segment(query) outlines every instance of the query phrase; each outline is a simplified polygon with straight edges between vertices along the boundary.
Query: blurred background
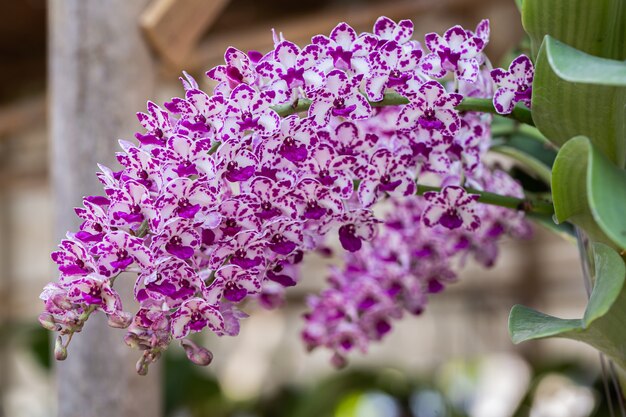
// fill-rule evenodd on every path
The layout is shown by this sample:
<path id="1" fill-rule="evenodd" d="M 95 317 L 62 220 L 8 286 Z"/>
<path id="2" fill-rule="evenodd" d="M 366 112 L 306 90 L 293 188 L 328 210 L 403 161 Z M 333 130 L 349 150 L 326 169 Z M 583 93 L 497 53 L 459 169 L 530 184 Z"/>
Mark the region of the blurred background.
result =
<path id="1" fill-rule="evenodd" d="M 158 390 L 149 394 L 165 416 L 229 416 L 444 417 L 449 416 L 496 417 L 519 416 L 548 417 L 609 416 L 597 352 L 571 341 L 545 341 L 513 346 L 506 331 L 509 308 L 519 302 L 561 317 L 581 317 L 586 301 L 576 245 L 536 227 L 534 238 L 525 242 L 505 241 L 497 265 L 488 271 L 470 264 L 461 275 L 461 281 L 434 297 L 421 317 L 406 317 L 382 343 L 374 345 L 367 357 L 353 356 L 349 366 L 339 372 L 329 365 L 329 352 L 306 353 L 299 339 L 305 295 L 323 288 L 328 260 L 310 256 L 305 264 L 301 284 L 289 292 L 285 308 L 267 312 L 250 305 L 239 338 L 206 340 L 216 359 L 207 369 L 190 365 L 179 348 L 170 349 L 163 362 Z M 73 214 L 68 211 L 55 215 L 55 189 L 52 185 L 50 147 L 50 106 L 58 104 L 48 95 L 48 61 L 56 52 L 60 40 L 49 50 L 49 25 L 66 25 L 66 21 L 56 21 L 50 8 L 62 8 L 64 0 L 4 0 L 0 23 L 0 417 L 40 417 L 57 415 L 56 370 L 59 365 L 50 362 L 49 334 L 38 326 L 37 317 L 43 307 L 37 296 L 46 283 L 57 278 L 49 254 L 61 236 L 58 219 Z M 145 98 L 160 102 L 183 93 L 177 77 L 184 68 L 210 89 L 203 72 L 223 62 L 223 52 L 230 44 L 242 50 L 268 51 L 272 46 L 271 27 L 282 32 L 286 38 L 302 45 L 314 34 L 327 33 L 342 19 L 360 31 L 369 30 L 378 16 L 414 20 L 418 40 L 427 32 L 440 32 L 457 23 L 472 29 L 482 17 L 492 20 L 492 34 L 488 53 L 494 64 L 507 61 L 507 54 L 524 39 L 514 0 L 224 0 L 129 0 L 115 3 L 123 14 L 125 4 L 134 3 L 133 29 L 149 53 L 145 76 L 153 78 L 153 87 Z M 129 139 L 140 125 L 133 120 L 139 105 L 127 114 L 129 128 L 121 137 Z M 112 157 L 117 148 L 116 136 L 104 144 Z M 124 332 L 111 333 L 119 345 Z M 99 375 L 85 375 L 85 383 Z"/>

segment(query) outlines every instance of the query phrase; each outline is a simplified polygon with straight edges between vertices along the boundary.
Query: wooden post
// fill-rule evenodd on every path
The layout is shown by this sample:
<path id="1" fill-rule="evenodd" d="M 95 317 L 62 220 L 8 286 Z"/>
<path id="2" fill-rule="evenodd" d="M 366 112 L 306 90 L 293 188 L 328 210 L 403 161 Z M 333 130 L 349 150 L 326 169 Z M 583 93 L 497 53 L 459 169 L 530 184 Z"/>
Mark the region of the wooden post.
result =
<path id="1" fill-rule="evenodd" d="M 155 72 L 153 62 L 138 25 L 138 18 L 147 4 L 147 0 L 51 0 L 49 4 L 50 43 L 49 47 L 51 147 L 51 174 L 56 213 L 55 223 L 57 237 L 61 238 L 67 230 L 76 230 L 79 223 L 71 208 L 81 205 L 81 196 L 102 193 L 102 188 L 95 176 L 98 162 L 113 167 L 118 138 L 131 138 L 138 126 L 134 113 L 145 109 L 146 100 L 154 94 Z M 125 346 L 122 339 L 125 332 L 109 328 L 102 314 L 95 314 L 87 323 L 83 331 L 74 337 L 69 347 L 67 360 L 57 364 L 60 417 L 153 417 L 161 415 L 160 385 L 158 367 L 151 367 L 148 377 L 136 376 L 134 364 L 141 354 Z M 132 282 L 119 280 L 115 283 L 132 288 Z"/>

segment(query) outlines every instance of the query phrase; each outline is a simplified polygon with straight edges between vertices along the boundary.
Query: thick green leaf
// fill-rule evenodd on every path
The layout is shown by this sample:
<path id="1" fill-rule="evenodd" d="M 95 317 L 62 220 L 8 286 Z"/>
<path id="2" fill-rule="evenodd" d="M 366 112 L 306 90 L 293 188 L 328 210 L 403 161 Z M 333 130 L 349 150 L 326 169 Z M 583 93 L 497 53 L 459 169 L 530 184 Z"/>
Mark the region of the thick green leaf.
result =
<path id="1" fill-rule="evenodd" d="M 577 137 L 572 139 L 561 148 L 554 163 L 552 181 L 553 197 L 556 219 L 560 222 L 568 221 L 577 225 L 585 230 L 593 241 L 598 241 L 621 249 L 626 248 L 626 171 L 617 167 L 609 161 L 584 137 Z"/>
<path id="2" fill-rule="evenodd" d="M 562 337 L 584 342 L 603 352 L 625 370 L 626 368 L 626 312 L 626 287 L 624 283 L 626 275 L 626 267 L 623 260 L 614 250 L 602 244 L 597 243 L 593 245 L 595 269 L 595 284 L 583 319 L 562 319 L 541 313 L 527 307 L 516 305 L 511 311 L 509 319 L 509 332 L 514 343 L 550 337 Z"/>
<path id="3" fill-rule="evenodd" d="M 588 201 L 594 219 L 607 236 L 622 249 L 626 249 L 626 171 L 616 167 L 605 158 L 600 152 L 595 151 L 590 145 L 587 179 Z"/>
<path id="4" fill-rule="evenodd" d="M 622 60 L 626 59 L 626 0 L 524 0 L 522 8 L 522 21 L 526 32 L 530 35 L 534 54 L 536 55 L 545 35 L 549 35 L 575 48 L 592 55 L 611 59 Z"/>
<path id="5" fill-rule="evenodd" d="M 586 136 L 610 159 L 620 167 L 624 167 L 626 160 L 626 63 L 597 58 L 578 51 L 547 36 L 542 46 L 537 59 L 532 101 L 533 119 L 538 129 L 555 144 L 562 145 L 571 138 L 578 135 Z M 601 70 L 606 67 L 606 74 Z"/>
<path id="6" fill-rule="evenodd" d="M 572 82 L 577 83 L 614 86 L 626 86 L 626 62 L 617 60 L 602 58 L 588 54 L 548 36 L 546 40 L 547 56 L 554 71 L 561 79 Z"/>

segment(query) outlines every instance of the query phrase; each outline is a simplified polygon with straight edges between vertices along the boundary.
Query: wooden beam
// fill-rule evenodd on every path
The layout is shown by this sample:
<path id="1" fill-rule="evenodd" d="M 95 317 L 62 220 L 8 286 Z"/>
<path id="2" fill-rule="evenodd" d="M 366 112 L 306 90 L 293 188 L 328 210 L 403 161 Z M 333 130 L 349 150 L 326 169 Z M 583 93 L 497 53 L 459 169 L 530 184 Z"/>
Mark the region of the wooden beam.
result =
<path id="1" fill-rule="evenodd" d="M 146 37 L 152 46 L 168 65 L 180 66 L 192 51 L 203 34 L 222 12 L 230 0 L 154 0 L 140 16 L 140 25 Z"/>

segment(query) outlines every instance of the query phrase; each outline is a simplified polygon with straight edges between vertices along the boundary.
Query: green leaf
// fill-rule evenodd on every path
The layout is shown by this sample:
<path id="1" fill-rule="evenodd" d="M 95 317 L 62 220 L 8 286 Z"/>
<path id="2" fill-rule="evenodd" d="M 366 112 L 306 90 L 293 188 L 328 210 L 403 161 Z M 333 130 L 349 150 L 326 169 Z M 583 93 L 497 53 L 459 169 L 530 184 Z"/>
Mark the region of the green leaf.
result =
<path id="1" fill-rule="evenodd" d="M 551 66 L 555 73 L 562 79 L 570 82 L 614 86 L 626 86 L 626 62 L 594 56 L 572 47 L 549 36 L 546 39 L 547 55 Z"/>
<path id="2" fill-rule="evenodd" d="M 554 337 L 566 338 L 587 343 L 604 353 L 624 369 L 626 369 L 626 316 L 626 287 L 624 283 L 626 275 L 626 267 L 623 260 L 614 250 L 602 244 L 597 243 L 593 245 L 596 281 L 583 318 L 579 319 L 562 319 L 551 316 L 520 305 L 513 306 L 509 319 L 509 331 L 513 342 L 517 344 L 524 341 Z"/>
<path id="3" fill-rule="evenodd" d="M 571 138 L 578 135 L 586 136 L 610 159 L 620 167 L 624 167 L 626 160 L 626 63 L 599 58 L 584 53 L 568 46 L 546 35 L 538 56 L 533 86 L 532 113 L 535 124 L 544 135 L 560 147 Z"/>
<path id="4" fill-rule="evenodd" d="M 616 167 L 605 158 L 601 153 L 596 151 L 590 146 L 588 171 L 587 178 L 588 201 L 593 217 L 601 229 L 622 249 L 626 249 L 626 171 Z"/>
<path id="5" fill-rule="evenodd" d="M 595 56 L 619 60 L 626 60 L 626 0 L 524 0 L 522 8 L 522 22 L 525 29 L 531 38 L 533 53 L 536 55 L 545 35 L 549 35 L 575 48 Z"/>
<path id="6" fill-rule="evenodd" d="M 590 236 L 592 240 L 602 242 L 620 249 L 626 248 L 626 171 L 617 167 L 604 157 L 586 137 L 575 137 L 566 143 L 560 150 L 554 163 L 552 181 L 553 197 L 556 219 L 560 222 L 568 221 L 577 225 L 585 230 Z"/>

